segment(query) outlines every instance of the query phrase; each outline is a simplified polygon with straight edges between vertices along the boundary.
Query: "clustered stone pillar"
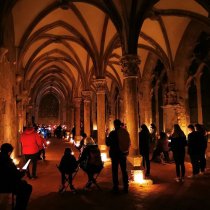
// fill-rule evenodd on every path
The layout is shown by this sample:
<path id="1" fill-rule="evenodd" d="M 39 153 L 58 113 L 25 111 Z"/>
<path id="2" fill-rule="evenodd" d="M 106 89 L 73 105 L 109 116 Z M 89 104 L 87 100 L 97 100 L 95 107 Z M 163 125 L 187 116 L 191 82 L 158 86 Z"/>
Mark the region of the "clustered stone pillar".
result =
<path id="1" fill-rule="evenodd" d="M 96 79 L 95 82 L 96 87 L 97 91 L 97 128 L 98 144 L 101 150 L 105 150 L 106 146 L 105 148 L 105 91 L 106 83 L 105 79 Z"/>
<path id="2" fill-rule="evenodd" d="M 73 127 L 74 125 L 75 127 L 74 122 L 74 117 L 75 119 L 74 112 L 74 106 L 72 105 L 70 105 L 70 128 L 72 131 Z"/>
<path id="3" fill-rule="evenodd" d="M 202 106 L 202 102 L 201 89 L 200 78 L 201 74 L 197 79 L 196 83 L 197 95 L 197 100 L 198 116 L 198 123 L 202 124 L 203 123 L 203 119 Z"/>
<path id="4" fill-rule="evenodd" d="M 122 70 L 124 77 L 123 85 L 124 97 L 124 109 L 126 118 L 125 120 L 127 127 L 127 129 L 130 135 L 131 141 L 131 147 L 129 157 L 129 159 L 134 166 L 137 158 L 139 154 L 138 133 L 138 92 L 137 94 L 138 74 L 140 61 L 138 56 L 136 55 L 126 55 L 121 58 L 121 62 Z"/>
<path id="5" fill-rule="evenodd" d="M 84 100 L 84 132 L 88 135 L 86 136 L 90 136 L 91 132 L 90 127 L 90 123 L 91 107 L 91 91 L 82 91 L 82 95 Z"/>
<path id="6" fill-rule="evenodd" d="M 75 140 L 77 141 L 81 140 L 80 131 L 80 108 L 82 99 L 78 97 L 79 98 L 75 98 L 74 100 L 75 106 Z"/>

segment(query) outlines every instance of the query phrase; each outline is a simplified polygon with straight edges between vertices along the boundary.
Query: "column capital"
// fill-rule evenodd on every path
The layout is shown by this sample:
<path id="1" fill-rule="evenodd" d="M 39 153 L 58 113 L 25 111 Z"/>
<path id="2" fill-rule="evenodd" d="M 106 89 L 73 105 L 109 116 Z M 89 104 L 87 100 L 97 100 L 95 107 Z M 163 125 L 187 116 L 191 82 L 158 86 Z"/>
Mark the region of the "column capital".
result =
<path id="1" fill-rule="evenodd" d="M 106 80 L 104 79 L 96 79 L 94 82 L 94 83 L 96 87 L 97 93 L 105 93 L 106 87 Z"/>
<path id="2" fill-rule="evenodd" d="M 137 76 L 138 75 L 140 60 L 138 55 L 130 54 L 122 56 L 121 60 L 120 61 L 120 65 L 122 66 L 122 70 L 121 70 L 123 73 L 124 77 L 135 76 Z"/>
<path id="3" fill-rule="evenodd" d="M 75 107 L 78 107 L 79 108 L 81 104 L 82 98 L 80 97 L 75 97 L 73 101 L 74 101 Z"/>
<path id="4" fill-rule="evenodd" d="M 82 91 L 82 97 L 85 102 L 90 102 L 91 101 L 92 91 L 87 90 L 83 90 L 85 91 Z"/>

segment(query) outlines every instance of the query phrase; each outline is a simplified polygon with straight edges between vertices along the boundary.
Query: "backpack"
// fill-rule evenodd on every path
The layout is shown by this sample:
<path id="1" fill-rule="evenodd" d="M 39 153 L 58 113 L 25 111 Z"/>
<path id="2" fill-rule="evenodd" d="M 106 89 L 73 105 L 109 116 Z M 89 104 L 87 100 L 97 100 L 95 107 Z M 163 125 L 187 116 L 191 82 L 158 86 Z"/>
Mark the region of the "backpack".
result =
<path id="1" fill-rule="evenodd" d="M 87 163 L 90 165 L 96 166 L 100 166 L 103 165 L 101 157 L 101 154 L 99 148 L 95 146 L 91 146 L 89 149 L 89 155 Z"/>
<path id="2" fill-rule="evenodd" d="M 120 151 L 125 154 L 128 154 L 129 152 L 130 145 L 131 143 L 129 134 L 127 130 L 123 128 L 119 128 L 117 131 L 118 143 Z"/>

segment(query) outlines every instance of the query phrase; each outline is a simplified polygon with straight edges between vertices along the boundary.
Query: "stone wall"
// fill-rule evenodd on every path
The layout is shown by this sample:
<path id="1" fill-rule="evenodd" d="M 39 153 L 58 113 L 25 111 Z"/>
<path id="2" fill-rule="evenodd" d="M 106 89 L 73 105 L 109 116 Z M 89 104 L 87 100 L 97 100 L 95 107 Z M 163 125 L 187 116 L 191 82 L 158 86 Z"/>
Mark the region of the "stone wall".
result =
<path id="1" fill-rule="evenodd" d="M 17 130 L 17 126 L 16 103 L 16 82 L 15 78 L 16 72 L 15 52 L 14 41 L 14 34 L 13 19 L 11 14 L 8 14 L 7 19 L 6 26 L 4 32 L 3 46 L 0 46 L 0 145 L 7 142 L 12 144 L 15 149 L 13 155 L 15 157 L 18 151 Z"/>
<path id="2" fill-rule="evenodd" d="M 0 117 L 0 144 L 7 142 L 12 144 L 16 149 L 17 147 L 17 133 L 16 128 L 17 124 L 16 117 L 16 110 L 15 89 L 15 69 L 13 63 L 9 62 L 7 59 L 6 54 L 1 57 L 0 64 Z"/>

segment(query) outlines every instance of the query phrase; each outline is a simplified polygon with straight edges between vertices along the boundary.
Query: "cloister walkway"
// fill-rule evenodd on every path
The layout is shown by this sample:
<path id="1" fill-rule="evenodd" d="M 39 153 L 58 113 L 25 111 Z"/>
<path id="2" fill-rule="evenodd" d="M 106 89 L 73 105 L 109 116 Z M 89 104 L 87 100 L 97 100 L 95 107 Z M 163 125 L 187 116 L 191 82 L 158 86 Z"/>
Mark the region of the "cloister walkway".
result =
<path id="1" fill-rule="evenodd" d="M 169 164 L 165 165 L 156 163 L 152 163 L 151 168 L 152 179 L 154 183 L 153 185 L 142 187 L 133 183 L 130 184 L 130 190 L 128 194 L 120 193 L 116 195 L 111 193 L 110 191 L 112 187 L 111 178 L 111 173 L 110 162 L 106 163 L 105 167 L 99 177 L 98 182 L 103 191 L 100 191 L 94 187 L 91 191 L 86 192 L 82 190 L 87 180 L 86 174 L 81 169 L 78 173 L 74 181 L 74 185 L 78 190 L 77 195 L 69 191 L 62 194 L 57 193 L 60 182 L 60 175 L 56 167 L 66 146 L 73 146 L 62 140 L 52 138 L 49 146 L 46 152 L 46 161 L 39 161 L 37 174 L 39 179 L 33 180 L 26 180 L 33 185 L 33 192 L 29 203 L 28 210 L 67 210 L 72 209 L 78 210 L 82 209 L 89 210 L 138 210 L 144 209 L 145 210 L 199 210 L 210 210 L 210 171 L 205 175 L 192 180 L 187 178 L 183 184 L 174 182 L 175 172 L 175 168 L 174 164 Z M 191 172 L 191 167 L 189 163 L 186 163 L 188 176 Z"/>

